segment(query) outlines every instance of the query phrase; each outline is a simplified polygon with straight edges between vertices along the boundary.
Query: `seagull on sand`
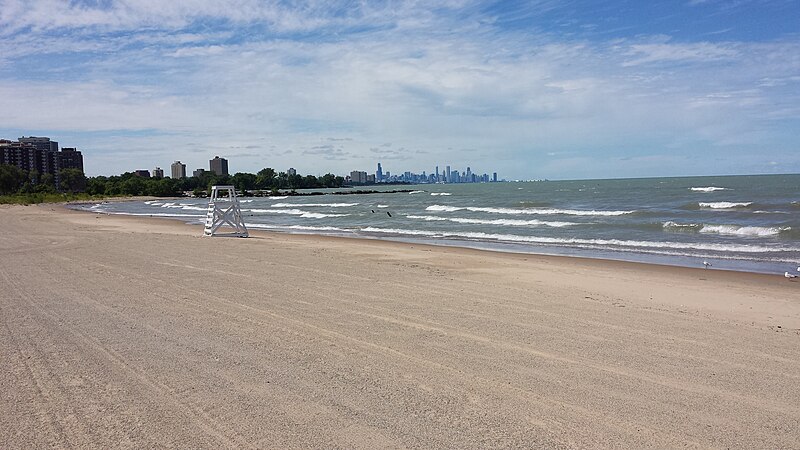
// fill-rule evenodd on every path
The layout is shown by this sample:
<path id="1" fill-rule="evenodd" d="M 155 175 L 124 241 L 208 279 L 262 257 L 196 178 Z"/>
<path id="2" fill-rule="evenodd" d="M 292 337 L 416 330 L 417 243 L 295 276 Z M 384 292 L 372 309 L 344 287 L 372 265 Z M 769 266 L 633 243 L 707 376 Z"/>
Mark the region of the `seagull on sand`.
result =
<path id="1" fill-rule="evenodd" d="M 712 266 L 712 264 L 707 261 L 703 261 L 704 268 L 706 268 L 706 269 Z"/>
<path id="2" fill-rule="evenodd" d="M 796 275 L 792 274 L 787 271 L 784 275 L 786 279 L 793 279 L 799 277 Z"/>

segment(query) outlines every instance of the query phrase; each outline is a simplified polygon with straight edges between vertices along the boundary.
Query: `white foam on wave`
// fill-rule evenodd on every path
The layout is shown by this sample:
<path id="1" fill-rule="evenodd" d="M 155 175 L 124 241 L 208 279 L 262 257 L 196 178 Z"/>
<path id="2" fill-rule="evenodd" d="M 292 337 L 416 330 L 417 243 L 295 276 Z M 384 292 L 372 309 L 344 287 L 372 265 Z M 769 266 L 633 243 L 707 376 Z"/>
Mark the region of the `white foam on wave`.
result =
<path id="1" fill-rule="evenodd" d="M 679 223 L 672 221 L 667 221 L 662 224 L 663 229 L 682 231 L 696 231 L 702 228 L 703 224 L 687 223 Z"/>
<path id="2" fill-rule="evenodd" d="M 348 214 L 327 214 L 305 211 L 297 209 L 259 209 L 242 209 L 242 212 L 265 213 L 277 214 L 294 215 L 304 218 L 312 218 L 316 219 L 334 217 L 342 217 L 350 215 Z"/>
<path id="3" fill-rule="evenodd" d="M 358 205 L 360 203 L 309 203 L 303 204 L 281 203 L 278 203 L 271 205 L 274 208 L 287 208 L 310 207 L 329 207 L 333 208 L 344 207 L 350 207 Z"/>
<path id="4" fill-rule="evenodd" d="M 724 224 L 708 224 L 680 223 L 669 221 L 663 224 L 664 229 L 679 231 L 695 231 L 701 233 L 726 235 L 746 237 L 766 237 L 779 235 L 782 232 L 791 230 L 791 227 L 769 227 L 747 226 Z"/>
<path id="5" fill-rule="evenodd" d="M 443 192 L 433 192 L 429 194 L 432 196 L 449 196 L 453 195 L 451 193 Z"/>
<path id="6" fill-rule="evenodd" d="M 268 199 L 271 200 L 281 200 L 286 199 L 290 196 L 269 196 Z"/>
<path id="7" fill-rule="evenodd" d="M 411 194 L 417 194 L 422 193 L 425 191 L 419 190 L 415 190 L 408 193 Z"/>
<path id="8" fill-rule="evenodd" d="M 730 209 L 747 207 L 753 203 L 751 202 L 699 202 L 698 204 L 700 208 L 721 209 Z"/>
<path id="9" fill-rule="evenodd" d="M 388 205 L 378 205 L 375 207 L 380 208 L 387 208 L 390 206 Z"/>
<path id="10" fill-rule="evenodd" d="M 691 187 L 690 189 L 691 191 L 702 192 L 711 192 L 723 190 L 729 190 L 728 188 L 712 186 L 708 186 L 710 187 Z"/>
<path id="11" fill-rule="evenodd" d="M 569 226 L 580 225 L 579 223 L 569 222 L 547 221 L 536 220 L 500 219 L 485 220 L 483 219 L 457 218 L 448 218 L 437 216 L 426 216 L 408 215 L 407 218 L 430 221 L 447 221 L 456 223 L 469 224 L 502 225 L 500 226 L 537 226 L 560 227 L 565 227 Z"/>
<path id="12" fill-rule="evenodd" d="M 288 229 L 310 231 L 329 231 L 344 232 L 348 232 L 349 230 L 344 229 L 336 227 L 327 226 L 323 226 L 319 227 L 298 225 L 286 226 L 279 226 L 264 224 L 259 224 L 255 223 L 253 224 L 247 224 L 247 227 L 251 228 L 264 229 L 273 229 L 277 230 Z"/>
<path id="13" fill-rule="evenodd" d="M 559 238 L 486 233 L 480 232 L 438 232 L 423 230 L 413 230 L 389 228 L 365 227 L 361 231 L 370 233 L 402 235 L 436 238 L 450 238 L 505 242 L 517 242 L 556 245 L 573 245 L 608 248 L 609 247 L 635 251 L 642 249 L 650 249 L 671 250 L 676 249 L 705 251 L 752 253 L 762 253 L 800 251 L 800 248 L 782 247 L 778 249 L 764 246 L 706 243 L 666 242 L 605 239 Z"/>
<path id="14" fill-rule="evenodd" d="M 564 209 L 542 208 L 521 209 L 507 208 L 477 207 L 458 207 L 442 205 L 432 205 L 426 208 L 427 211 L 453 212 L 464 210 L 475 212 L 481 212 L 512 215 L 564 215 L 587 216 L 618 216 L 632 213 L 636 211 L 593 210 L 572 210 Z"/>
<path id="15" fill-rule="evenodd" d="M 774 236 L 778 235 L 782 232 L 791 230 L 791 227 L 766 227 L 748 226 L 726 225 L 704 225 L 700 230 L 701 233 L 709 233 L 725 235 L 742 236 L 750 236 L 761 237 Z"/>

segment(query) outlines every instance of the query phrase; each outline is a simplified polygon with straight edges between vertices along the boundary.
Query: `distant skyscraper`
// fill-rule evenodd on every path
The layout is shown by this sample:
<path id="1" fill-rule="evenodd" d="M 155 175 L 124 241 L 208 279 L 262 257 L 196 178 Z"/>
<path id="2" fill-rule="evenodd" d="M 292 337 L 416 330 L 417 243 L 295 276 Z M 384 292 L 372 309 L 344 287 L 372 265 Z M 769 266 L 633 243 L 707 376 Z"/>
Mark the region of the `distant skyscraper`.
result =
<path id="1" fill-rule="evenodd" d="M 152 173 L 154 178 L 163 178 L 164 176 L 164 170 L 159 167 L 157 167 L 153 169 Z"/>
<path id="2" fill-rule="evenodd" d="M 495 172 L 493 172 L 492 180 L 493 182 L 497 182 L 497 173 Z"/>
<path id="3" fill-rule="evenodd" d="M 446 177 L 445 182 L 449 183 L 452 182 L 451 173 L 451 169 L 449 165 L 447 166 L 446 167 Z"/>
<path id="4" fill-rule="evenodd" d="M 377 163 L 376 180 L 377 181 L 379 182 L 383 180 L 383 173 L 381 163 Z"/>
<path id="5" fill-rule="evenodd" d="M 210 161 L 210 170 L 219 176 L 227 175 L 229 174 L 228 169 L 228 163 L 227 159 L 218 157 L 220 156 L 215 156 L 215 158 Z"/>
<path id="6" fill-rule="evenodd" d="M 201 168 L 199 168 L 193 171 L 193 177 L 198 177 L 202 176 L 205 172 L 205 169 Z"/>
<path id="7" fill-rule="evenodd" d="M 437 165 L 435 169 L 434 177 L 434 182 L 438 182 L 439 180 L 439 166 Z"/>
<path id="8" fill-rule="evenodd" d="M 295 176 L 297 174 L 296 169 L 290 167 L 287 171 L 287 175 L 291 176 Z"/>
<path id="9" fill-rule="evenodd" d="M 181 163 L 180 161 L 175 161 L 171 166 L 171 177 L 174 179 L 181 179 L 186 177 L 186 165 Z"/>
<path id="10" fill-rule="evenodd" d="M 145 178 L 150 178 L 150 172 L 147 170 L 134 170 L 134 175 Z"/>

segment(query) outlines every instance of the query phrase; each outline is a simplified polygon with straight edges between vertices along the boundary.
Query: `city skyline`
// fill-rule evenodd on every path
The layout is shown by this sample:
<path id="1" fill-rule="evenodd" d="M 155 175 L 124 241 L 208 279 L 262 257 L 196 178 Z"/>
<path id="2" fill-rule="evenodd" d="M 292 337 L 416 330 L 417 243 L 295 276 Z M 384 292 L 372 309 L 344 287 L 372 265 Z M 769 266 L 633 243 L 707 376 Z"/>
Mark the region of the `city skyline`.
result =
<path id="1" fill-rule="evenodd" d="M 794 3 L 781 0 L 642 2 L 460 1 L 441 4 L 323 1 L 305 5 L 250 0 L 181 2 L 0 0 L 0 93 L 5 107 L 0 110 L 0 135 L 56 135 L 80 148 L 92 163 L 86 167 L 88 175 L 110 174 L 135 166 L 162 167 L 178 158 L 190 167 L 205 167 L 205 156 L 217 154 L 235 162 L 232 171 L 254 171 L 263 166 L 292 167 L 303 173 L 347 173 L 353 167 L 372 167 L 375 159 L 428 170 L 440 161 L 468 161 L 475 167 L 492 167 L 511 179 L 559 179 L 800 172 L 800 14 Z"/>

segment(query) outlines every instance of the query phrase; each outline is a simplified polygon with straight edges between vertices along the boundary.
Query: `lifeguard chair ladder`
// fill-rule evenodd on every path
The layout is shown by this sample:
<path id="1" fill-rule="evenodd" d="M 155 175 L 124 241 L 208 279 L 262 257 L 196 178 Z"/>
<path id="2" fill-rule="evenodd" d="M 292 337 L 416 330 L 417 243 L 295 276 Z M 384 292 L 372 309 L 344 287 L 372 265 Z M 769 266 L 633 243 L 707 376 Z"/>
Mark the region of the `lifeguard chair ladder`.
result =
<path id="1" fill-rule="evenodd" d="M 234 186 L 226 185 L 222 186 L 212 186 L 212 190 L 205 222 L 204 236 L 224 236 L 247 237 L 249 236 L 242 217 L 238 199 L 235 190 Z M 226 225 L 234 230 L 219 233 L 219 228 Z"/>

